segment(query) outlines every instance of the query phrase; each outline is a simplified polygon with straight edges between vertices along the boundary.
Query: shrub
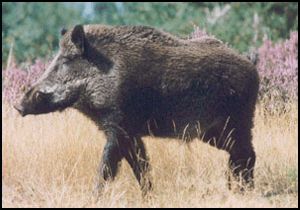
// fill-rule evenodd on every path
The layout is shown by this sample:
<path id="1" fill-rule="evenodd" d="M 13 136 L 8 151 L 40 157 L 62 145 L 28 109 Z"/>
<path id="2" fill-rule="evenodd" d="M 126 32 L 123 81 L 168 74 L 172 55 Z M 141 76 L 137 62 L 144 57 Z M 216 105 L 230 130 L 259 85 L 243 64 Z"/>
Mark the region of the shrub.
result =
<path id="1" fill-rule="evenodd" d="M 265 39 L 263 45 L 258 49 L 259 59 L 257 66 L 260 76 L 261 81 L 259 95 L 259 100 L 266 102 L 266 106 L 267 110 L 272 112 L 276 111 L 285 111 L 285 104 L 290 101 L 296 101 L 298 98 L 298 32 L 290 32 L 290 38 L 284 41 L 281 41 L 274 44 L 269 39 Z"/>
<path id="2" fill-rule="evenodd" d="M 11 104 L 18 100 L 24 90 L 31 86 L 41 75 L 44 71 L 45 67 L 45 65 L 43 61 L 39 59 L 37 59 L 34 64 L 25 66 L 23 68 L 18 66 L 14 63 L 7 69 L 6 70 L 2 70 L 2 77 L 4 81 L 3 94 L 3 99 L 7 102 Z"/>
<path id="3" fill-rule="evenodd" d="M 194 30 L 191 34 L 191 36 L 190 34 L 191 39 L 196 39 L 201 38 L 209 36 L 208 35 L 206 31 L 207 30 L 203 30 L 199 27 L 195 25 L 194 26 Z"/>

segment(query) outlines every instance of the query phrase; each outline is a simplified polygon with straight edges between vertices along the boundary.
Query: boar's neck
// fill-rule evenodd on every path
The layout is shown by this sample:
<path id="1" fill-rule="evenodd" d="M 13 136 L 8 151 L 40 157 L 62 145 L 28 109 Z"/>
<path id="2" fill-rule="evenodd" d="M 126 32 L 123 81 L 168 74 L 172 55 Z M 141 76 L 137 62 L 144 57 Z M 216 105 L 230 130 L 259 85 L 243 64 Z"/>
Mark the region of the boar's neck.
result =
<path id="1" fill-rule="evenodd" d="M 85 41 L 85 49 L 84 54 L 83 56 L 92 64 L 102 71 L 107 73 L 112 67 L 113 65 L 113 63 L 108 57 L 98 50 L 87 41 Z"/>
<path id="2" fill-rule="evenodd" d="M 91 107 L 84 105 L 82 106 L 77 106 L 73 107 L 75 108 L 86 116 L 90 119 L 97 125 L 99 129 L 104 130 L 108 129 L 117 125 L 122 119 L 122 115 L 120 111 L 117 107 L 112 107 L 100 109 L 91 108 Z"/>

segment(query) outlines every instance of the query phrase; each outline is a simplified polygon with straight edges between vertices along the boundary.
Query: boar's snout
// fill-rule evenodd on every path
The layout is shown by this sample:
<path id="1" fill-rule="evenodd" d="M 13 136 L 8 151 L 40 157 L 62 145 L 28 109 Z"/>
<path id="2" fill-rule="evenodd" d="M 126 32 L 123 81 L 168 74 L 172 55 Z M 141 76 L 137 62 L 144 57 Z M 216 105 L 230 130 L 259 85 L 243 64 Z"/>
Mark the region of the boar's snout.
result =
<path id="1" fill-rule="evenodd" d="M 25 94 L 21 100 L 13 106 L 24 118 L 25 115 L 32 114 L 36 114 L 45 113 L 49 112 L 50 107 L 49 106 L 49 100 L 52 94 L 50 93 L 45 93 L 40 90 L 36 87 L 32 88 L 28 91 Z"/>
<path id="2" fill-rule="evenodd" d="M 15 104 L 13 107 L 19 112 L 22 117 L 24 117 L 26 115 L 25 108 L 20 104 Z"/>

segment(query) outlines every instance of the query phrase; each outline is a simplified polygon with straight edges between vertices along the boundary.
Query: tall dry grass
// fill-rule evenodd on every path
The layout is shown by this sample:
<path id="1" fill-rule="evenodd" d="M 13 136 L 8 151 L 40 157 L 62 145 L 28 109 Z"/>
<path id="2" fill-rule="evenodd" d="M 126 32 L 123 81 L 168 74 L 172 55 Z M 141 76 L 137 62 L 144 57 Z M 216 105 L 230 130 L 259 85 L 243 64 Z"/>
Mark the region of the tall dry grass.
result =
<path id="1" fill-rule="evenodd" d="M 101 156 L 105 141 L 104 135 L 98 131 L 95 125 L 80 114 L 73 110 L 68 110 L 62 113 L 58 113 L 22 118 L 12 109 L 5 104 L 2 109 L 2 207 L 9 207 L 298 207 L 298 108 L 296 104 L 290 112 L 280 116 L 265 116 L 259 107 L 256 112 L 253 143 L 257 154 L 257 161 L 255 173 L 256 189 L 251 192 L 247 192 L 243 195 L 233 193 L 227 189 L 225 172 L 227 168 L 227 154 L 199 141 L 194 141 L 188 146 L 178 141 L 170 139 L 143 138 L 151 160 L 154 189 L 150 196 L 145 199 L 142 198 L 137 182 L 128 164 L 124 160 L 115 181 L 106 185 L 102 196 L 98 200 L 94 199 L 92 192 L 97 166 Z"/>

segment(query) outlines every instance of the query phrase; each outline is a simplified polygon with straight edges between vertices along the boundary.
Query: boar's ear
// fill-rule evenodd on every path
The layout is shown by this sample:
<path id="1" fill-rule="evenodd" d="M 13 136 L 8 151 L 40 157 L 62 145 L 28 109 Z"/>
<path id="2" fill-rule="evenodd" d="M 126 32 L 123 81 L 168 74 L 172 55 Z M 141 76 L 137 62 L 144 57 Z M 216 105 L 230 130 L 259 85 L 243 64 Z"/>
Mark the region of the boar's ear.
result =
<path id="1" fill-rule="evenodd" d="M 82 25 L 76 25 L 73 30 L 71 36 L 71 40 L 79 50 L 83 53 L 84 49 L 84 39 L 85 35 L 84 34 L 84 30 Z"/>
<path id="2" fill-rule="evenodd" d="M 63 36 L 67 31 L 67 29 L 63 27 L 60 32 L 61 36 Z"/>

